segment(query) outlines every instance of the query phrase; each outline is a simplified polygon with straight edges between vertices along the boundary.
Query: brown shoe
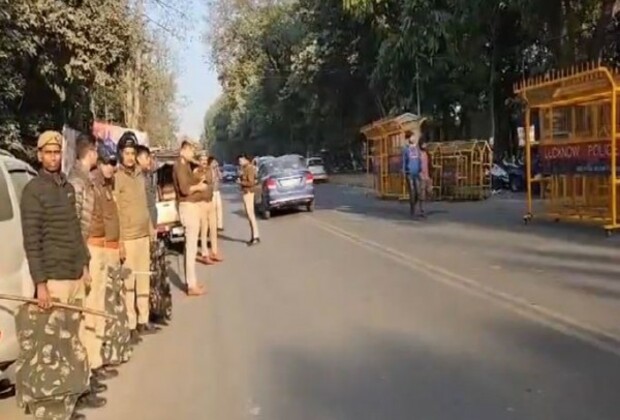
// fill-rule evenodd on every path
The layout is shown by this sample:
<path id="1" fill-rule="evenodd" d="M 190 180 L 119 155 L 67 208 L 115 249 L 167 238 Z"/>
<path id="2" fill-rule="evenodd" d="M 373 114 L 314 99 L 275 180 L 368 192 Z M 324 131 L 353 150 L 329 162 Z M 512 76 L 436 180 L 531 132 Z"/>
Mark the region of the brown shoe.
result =
<path id="1" fill-rule="evenodd" d="M 200 255 L 196 257 L 196 261 L 202 264 L 209 265 L 213 265 L 214 263 L 208 256 L 204 256 Z"/>

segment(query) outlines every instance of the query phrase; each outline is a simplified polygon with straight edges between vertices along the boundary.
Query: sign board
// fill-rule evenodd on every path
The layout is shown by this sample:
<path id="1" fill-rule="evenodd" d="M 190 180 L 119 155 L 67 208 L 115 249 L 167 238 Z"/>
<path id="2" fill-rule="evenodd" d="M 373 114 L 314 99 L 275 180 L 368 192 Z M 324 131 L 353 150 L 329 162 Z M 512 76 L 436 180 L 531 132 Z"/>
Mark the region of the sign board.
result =
<path id="1" fill-rule="evenodd" d="M 608 174 L 610 170 L 611 150 L 611 141 L 599 141 L 595 142 L 564 144 L 541 144 L 539 154 L 541 169 L 544 174 L 574 174 L 585 173 Z M 616 156 L 620 156 L 620 141 L 617 144 Z"/>
<path id="2" fill-rule="evenodd" d="M 92 134 L 98 139 L 103 141 L 106 146 L 110 143 L 114 143 L 114 148 L 125 131 L 132 131 L 137 137 L 139 144 L 149 146 L 149 141 L 147 133 L 145 132 L 114 125 L 108 123 L 95 121 L 93 124 Z"/>
<path id="3" fill-rule="evenodd" d="M 95 122 L 93 125 L 92 134 L 96 137 L 98 142 L 103 142 L 103 144 L 111 153 L 116 154 L 116 146 L 122 134 L 130 129 L 102 122 Z M 70 127 L 64 125 L 63 130 L 62 170 L 66 175 L 73 166 L 75 159 L 75 145 L 77 137 L 82 133 Z M 135 133 L 139 143 L 148 146 L 148 137 L 147 133 L 136 130 L 130 130 Z"/>

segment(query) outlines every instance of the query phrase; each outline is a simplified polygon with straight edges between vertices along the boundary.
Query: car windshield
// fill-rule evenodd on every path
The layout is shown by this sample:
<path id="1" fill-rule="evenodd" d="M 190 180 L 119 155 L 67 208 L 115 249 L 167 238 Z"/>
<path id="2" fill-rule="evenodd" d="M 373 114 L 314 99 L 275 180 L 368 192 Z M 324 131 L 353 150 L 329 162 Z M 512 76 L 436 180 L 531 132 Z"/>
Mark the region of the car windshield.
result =
<path id="1" fill-rule="evenodd" d="M 323 164 L 323 162 L 321 158 L 313 158 L 308 160 L 308 166 L 322 166 Z"/>
<path id="2" fill-rule="evenodd" d="M 268 168 L 269 173 L 276 175 L 281 175 L 299 171 L 300 170 L 305 170 L 306 166 L 304 160 L 300 157 L 290 155 L 292 156 L 284 156 L 273 159 L 265 163 Z"/>
<path id="3" fill-rule="evenodd" d="M 223 167 L 223 171 L 228 172 L 235 172 L 236 170 L 234 166 L 235 165 L 225 164 Z"/>

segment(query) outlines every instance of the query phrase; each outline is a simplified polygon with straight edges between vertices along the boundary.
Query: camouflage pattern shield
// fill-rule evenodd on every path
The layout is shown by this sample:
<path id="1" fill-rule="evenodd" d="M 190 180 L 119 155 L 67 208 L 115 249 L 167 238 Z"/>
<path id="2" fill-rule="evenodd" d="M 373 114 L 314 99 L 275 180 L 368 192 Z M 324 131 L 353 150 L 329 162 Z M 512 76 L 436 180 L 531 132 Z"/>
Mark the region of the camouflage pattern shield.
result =
<path id="1" fill-rule="evenodd" d="M 166 259 L 167 251 L 164 240 L 159 240 L 151 243 L 151 250 L 150 269 L 152 273 L 150 279 L 150 294 L 149 298 L 151 319 L 154 321 L 170 320 L 172 316 L 172 297 L 167 268 Z"/>
<path id="2" fill-rule="evenodd" d="M 16 366 L 16 398 L 19 406 L 27 409 L 38 419 L 63 420 L 70 417 L 79 396 L 88 390 L 89 368 L 86 351 L 79 338 L 80 323 L 83 317 L 80 312 L 57 308 L 46 312 L 33 305 L 26 304 L 19 307 L 15 317 L 16 328 L 20 347 L 20 353 Z"/>
<path id="3" fill-rule="evenodd" d="M 130 334 L 129 321 L 126 308 L 124 279 L 130 274 L 131 270 L 118 266 L 108 266 L 108 273 L 106 285 L 105 302 L 105 312 L 116 317 L 113 319 L 107 319 L 104 334 L 103 344 L 101 350 L 102 360 L 104 365 L 115 365 L 129 361 L 132 354 L 132 346 L 130 342 Z"/>

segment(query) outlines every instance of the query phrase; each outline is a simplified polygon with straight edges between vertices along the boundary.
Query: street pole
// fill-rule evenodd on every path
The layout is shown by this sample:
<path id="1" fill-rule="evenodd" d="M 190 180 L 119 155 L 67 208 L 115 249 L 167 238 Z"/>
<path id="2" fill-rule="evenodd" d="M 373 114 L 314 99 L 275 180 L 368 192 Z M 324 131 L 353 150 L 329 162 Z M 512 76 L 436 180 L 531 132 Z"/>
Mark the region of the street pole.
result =
<path id="1" fill-rule="evenodd" d="M 421 109 L 420 88 L 420 84 L 419 77 L 420 79 L 418 58 L 417 55 L 415 60 L 416 72 L 416 87 L 417 107 L 417 112 L 418 116 L 421 116 Z"/>

